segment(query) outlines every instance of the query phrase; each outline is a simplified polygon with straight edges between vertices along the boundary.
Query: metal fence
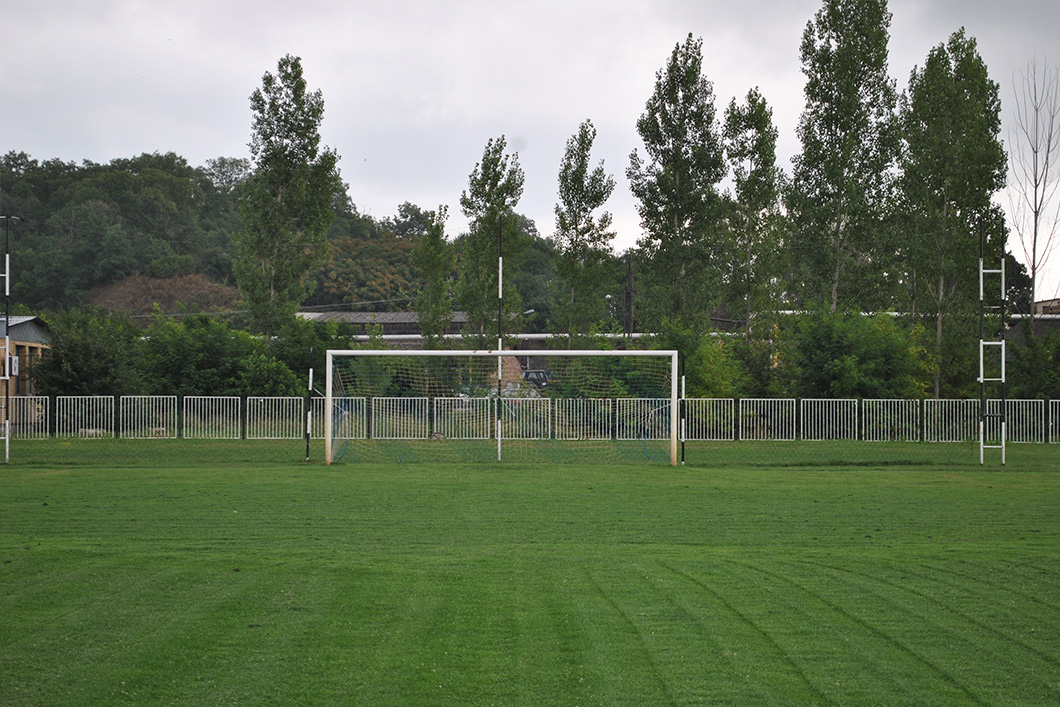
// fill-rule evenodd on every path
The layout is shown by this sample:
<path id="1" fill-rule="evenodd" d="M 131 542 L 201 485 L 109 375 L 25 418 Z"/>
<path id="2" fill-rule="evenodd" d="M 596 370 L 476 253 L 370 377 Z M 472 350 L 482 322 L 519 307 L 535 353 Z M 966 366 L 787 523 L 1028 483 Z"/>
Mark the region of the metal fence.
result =
<path id="1" fill-rule="evenodd" d="M 177 420 L 177 396 L 125 396 L 120 399 L 120 437 L 129 439 L 174 438 L 178 437 Z"/>
<path id="2" fill-rule="evenodd" d="M 683 400 L 685 410 L 682 439 L 689 441 L 730 441 L 735 439 L 736 431 L 735 401 L 731 399 L 687 399 Z"/>
<path id="3" fill-rule="evenodd" d="M 233 396 L 186 396 L 183 401 L 183 416 L 182 437 L 189 439 L 238 439 L 242 437 L 241 398 Z"/>
<path id="4" fill-rule="evenodd" d="M 246 439 L 296 439 L 304 437 L 304 423 L 305 417 L 304 398 L 292 397 L 247 397 Z"/>
<path id="5" fill-rule="evenodd" d="M 1046 400 L 1027 400 L 1011 399 L 1005 401 L 1006 441 L 1013 443 L 1044 443 L 1047 437 Z M 1000 420 L 997 416 L 1000 411 L 1000 400 L 987 400 L 984 436 L 989 443 L 999 441 L 1001 437 Z"/>
<path id="6" fill-rule="evenodd" d="M 550 438 L 552 427 L 552 412 L 551 399 L 545 398 L 503 398 L 501 406 L 502 435 L 504 439 L 517 440 L 541 440 Z"/>
<path id="7" fill-rule="evenodd" d="M 929 399 L 924 401 L 923 419 L 924 417 L 923 440 L 930 443 L 943 442 L 955 443 L 979 440 L 979 399 L 958 400 L 938 399 Z"/>
<path id="8" fill-rule="evenodd" d="M 858 399 L 801 399 L 800 432 L 801 439 L 811 441 L 846 440 L 856 440 L 858 436 Z"/>
<path id="9" fill-rule="evenodd" d="M 1049 400 L 1049 443 L 1060 443 L 1060 400 Z"/>
<path id="10" fill-rule="evenodd" d="M 11 433 L 13 438 L 20 439 L 46 439 L 50 436 L 49 427 L 51 416 L 51 399 L 41 396 L 17 396 L 9 398 L 10 406 Z"/>
<path id="11" fill-rule="evenodd" d="M 432 435 L 467 440 L 497 438 L 496 419 L 500 415 L 503 439 L 608 440 L 667 439 L 671 413 L 669 399 L 582 399 L 504 398 L 499 411 L 491 398 L 354 398 L 336 399 L 332 422 L 336 439 L 427 439 Z M 37 396 L 13 396 L 10 401 L 11 434 L 14 439 L 77 438 L 174 439 L 301 439 L 306 433 L 305 398 L 284 397 L 184 396 L 58 396 L 54 400 Z M 847 440 L 961 443 L 979 440 L 980 400 L 778 399 L 682 399 L 681 441 Z M 1006 440 L 1012 443 L 1060 443 L 1060 400 L 1005 400 Z M 1000 439 L 1000 400 L 987 400 L 984 436 L 989 441 Z M 325 399 L 310 400 L 311 437 L 321 440 L 325 435 Z"/>
<path id="12" fill-rule="evenodd" d="M 606 440 L 612 438 L 612 399 L 578 398 L 560 398 L 555 400 L 555 439 L 564 440 Z"/>
<path id="13" fill-rule="evenodd" d="M 430 434 L 429 411 L 429 397 L 374 397 L 371 402 L 371 421 L 372 439 L 403 440 L 428 439 Z"/>
<path id="14" fill-rule="evenodd" d="M 493 406 L 491 398 L 449 397 L 438 397 L 433 399 L 433 428 L 432 437 L 438 438 L 467 440 L 491 438 L 494 424 Z"/>
<path id="15" fill-rule="evenodd" d="M 669 398 L 621 398 L 615 400 L 615 438 L 621 440 L 665 440 L 670 438 L 671 403 Z"/>
<path id="16" fill-rule="evenodd" d="M 879 442 L 893 441 L 919 442 L 921 438 L 922 419 L 921 410 L 921 400 L 890 399 L 863 399 L 861 408 L 862 440 Z"/>
<path id="17" fill-rule="evenodd" d="M 115 436 L 114 418 L 115 414 L 115 397 L 83 396 L 57 396 L 56 401 L 56 437 L 88 439 L 111 438 Z"/>
<path id="18" fill-rule="evenodd" d="M 741 399 L 739 425 L 741 440 L 767 441 L 788 441 L 796 439 L 796 399 Z"/>

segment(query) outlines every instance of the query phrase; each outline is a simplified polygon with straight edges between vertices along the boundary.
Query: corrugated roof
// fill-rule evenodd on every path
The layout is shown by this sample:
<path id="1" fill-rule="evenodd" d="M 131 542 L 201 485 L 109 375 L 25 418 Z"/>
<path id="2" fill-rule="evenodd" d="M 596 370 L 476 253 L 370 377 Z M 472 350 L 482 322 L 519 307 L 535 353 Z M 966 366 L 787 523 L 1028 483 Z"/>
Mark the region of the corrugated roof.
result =
<path id="1" fill-rule="evenodd" d="M 409 325 L 418 323 L 418 316 L 416 312 L 299 312 L 298 316 L 307 320 L 327 322 L 337 321 L 352 324 L 404 324 Z M 452 323 L 463 323 L 467 321 L 466 312 L 453 312 Z"/>

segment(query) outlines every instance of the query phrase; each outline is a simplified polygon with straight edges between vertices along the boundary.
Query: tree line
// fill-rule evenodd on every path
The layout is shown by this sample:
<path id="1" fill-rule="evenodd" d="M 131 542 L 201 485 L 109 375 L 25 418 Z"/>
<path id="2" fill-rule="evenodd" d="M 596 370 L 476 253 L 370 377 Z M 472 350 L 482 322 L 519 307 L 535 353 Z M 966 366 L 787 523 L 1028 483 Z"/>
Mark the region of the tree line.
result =
<path id="1" fill-rule="evenodd" d="M 615 253 L 608 203 L 616 181 L 591 155 L 597 129 L 586 119 L 568 141 L 558 172 L 554 231 L 545 238 L 518 209 L 525 173 L 503 136 L 489 139 L 458 200 L 469 230 L 454 237 L 446 233 L 447 205 L 428 210 L 408 202 L 383 220 L 359 213 L 339 175 L 337 154 L 319 143 L 324 97 L 308 88 L 298 57 L 285 56 L 252 95 L 251 160 L 218 158 L 197 169 L 173 153 L 118 160 L 106 165 L 38 162 L 18 152 L 0 158 L 3 209 L 23 219 L 13 233 L 12 254 L 20 266 L 14 294 L 26 308 L 58 311 L 77 307 L 93 289 L 138 274 L 159 278 L 198 274 L 239 289 L 247 314 L 235 324 L 273 336 L 288 328 L 298 306 L 350 305 L 418 311 L 428 347 L 445 345 L 441 335 L 456 309 L 467 313 L 466 335 L 477 346 L 495 339 L 497 328 L 497 261 L 502 234 L 506 271 L 502 316 L 508 330 L 552 331 L 566 345 L 599 345 L 594 335 L 637 328 L 679 347 L 705 389 L 729 386 L 738 393 L 881 390 L 947 397 L 976 394 L 980 241 L 987 263 L 1007 262 L 1009 311 L 1029 312 L 1033 283 L 1007 249 L 1009 226 L 993 198 L 1006 183 L 1006 153 L 1000 137 L 1001 98 L 973 39 L 960 29 L 932 49 L 901 92 L 888 74 L 889 13 L 885 0 L 827 0 L 805 27 L 800 48 L 806 103 L 797 127 L 801 148 L 788 175 L 777 166 L 772 108 L 756 87 L 718 112 L 711 80 L 703 72 L 703 42 L 691 34 L 673 48 L 635 125 L 643 145 L 631 153 L 626 170 L 645 234 L 629 252 Z M 1058 370 L 1060 342 L 1027 333 L 1012 370 Z M 1050 395 L 1041 376 L 1028 375 L 1026 395 Z M 832 356 L 813 365 L 815 346 Z M 724 321 L 728 339 L 710 336 Z"/>

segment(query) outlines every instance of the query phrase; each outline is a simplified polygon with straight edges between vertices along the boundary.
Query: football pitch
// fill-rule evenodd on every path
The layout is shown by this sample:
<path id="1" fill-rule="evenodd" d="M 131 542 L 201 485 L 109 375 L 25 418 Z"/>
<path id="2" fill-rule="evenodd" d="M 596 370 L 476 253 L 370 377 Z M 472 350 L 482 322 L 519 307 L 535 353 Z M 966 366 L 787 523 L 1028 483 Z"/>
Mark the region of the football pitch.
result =
<path id="1" fill-rule="evenodd" d="M 1047 444 L 1010 448 L 1009 465 L 980 467 L 972 446 L 950 461 L 901 460 L 889 466 L 821 460 L 782 466 L 730 458 L 673 468 L 664 465 L 430 464 L 331 465 L 288 461 L 270 461 L 252 445 L 171 445 L 167 459 L 71 453 L 54 442 L 20 445 L 0 477 L 0 705 L 98 704 L 641 705 L 728 704 L 1058 704 L 1060 689 L 1060 449 Z"/>

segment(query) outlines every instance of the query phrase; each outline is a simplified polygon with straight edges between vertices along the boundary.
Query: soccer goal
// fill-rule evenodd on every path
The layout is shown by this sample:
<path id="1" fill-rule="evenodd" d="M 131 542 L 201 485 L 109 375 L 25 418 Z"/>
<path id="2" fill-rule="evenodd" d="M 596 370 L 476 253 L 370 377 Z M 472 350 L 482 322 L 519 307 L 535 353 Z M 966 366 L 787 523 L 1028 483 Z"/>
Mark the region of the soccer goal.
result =
<path id="1" fill-rule="evenodd" d="M 471 461 L 634 463 L 657 461 L 676 465 L 678 456 L 678 401 L 677 351 L 551 351 L 328 350 L 325 413 L 325 459 L 328 464 L 339 460 L 372 462 Z"/>

